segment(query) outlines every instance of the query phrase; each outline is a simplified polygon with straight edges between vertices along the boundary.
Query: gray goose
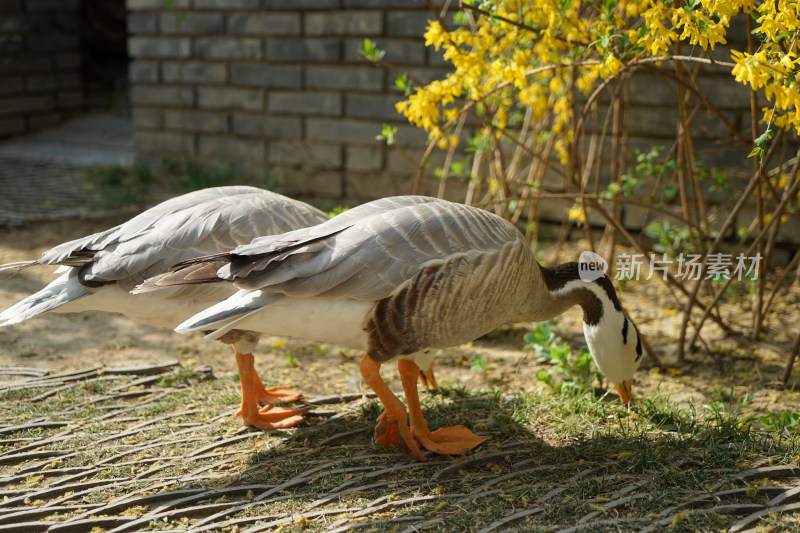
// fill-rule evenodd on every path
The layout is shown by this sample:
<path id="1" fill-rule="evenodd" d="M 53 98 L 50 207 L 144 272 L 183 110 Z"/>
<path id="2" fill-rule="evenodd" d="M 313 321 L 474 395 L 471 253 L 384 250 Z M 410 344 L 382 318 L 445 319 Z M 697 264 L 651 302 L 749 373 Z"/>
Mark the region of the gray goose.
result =
<path id="1" fill-rule="evenodd" d="M 547 320 L 578 304 L 583 309 L 583 329 L 589 349 L 600 370 L 615 384 L 623 402 L 629 403 L 631 379 L 643 353 L 636 328 L 623 312 L 611 281 L 603 275 L 590 283 L 580 280 L 578 263 L 566 263 L 549 269 L 538 264 L 524 238 L 511 223 L 485 210 L 426 197 L 400 196 L 366 203 L 316 226 L 254 240 L 231 251 L 186 261 L 136 287 L 135 292 L 230 281 L 239 292 L 183 322 L 175 331 L 213 330 L 212 339 L 240 330 L 274 333 L 366 350 L 361 366 L 362 377 L 385 405 L 375 431 L 375 442 L 385 447 L 393 444 L 424 461 L 423 448 L 441 454 L 464 454 L 486 440 L 460 425 L 430 432 L 420 409 L 416 380 L 420 369 L 429 365 L 435 349 L 471 341 L 503 323 Z M 397 360 L 409 411 L 379 376 L 380 366 Z"/>
<path id="2" fill-rule="evenodd" d="M 61 265 L 55 272 L 61 275 L 41 290 L 0 313 L 0 326 L 9 326 L 48 312 L 75 312 L 93 310 L 121 313 L 137 321 L 156 326 L 173 326 L 233 294 L 236 289 L 226 284 L 179 287 L 147 295 L 133 296 L 129 291 L 147 278 L 164 271 L 177 262 L 205 254 L 221 252 L 252 241 L 257 236 L 276 234 L 321 223 L 329 218 L 325 213 L 309 205 L 259 188 L 243 186 L 228 186 L 195 191 L 163 202 L 116 227 L 59 245 L 45 252 L 39 260 L 0 265 L 0 270 L 29 267 L 35 265 Z M 276 408 L 259 411 L 258 402 L 271 404 L 300 399 L 299 395 L 291 387 L 273 387 L 267 390 L 255 371 L 252 350 L 259 337 L 254 331 L 228 335 L 220 340 L 234 345 L 242 386 L 242 405 L 240 411 L 245 424 L 267 429 L 292 426 L 302 422 L 302 410 Z"/>

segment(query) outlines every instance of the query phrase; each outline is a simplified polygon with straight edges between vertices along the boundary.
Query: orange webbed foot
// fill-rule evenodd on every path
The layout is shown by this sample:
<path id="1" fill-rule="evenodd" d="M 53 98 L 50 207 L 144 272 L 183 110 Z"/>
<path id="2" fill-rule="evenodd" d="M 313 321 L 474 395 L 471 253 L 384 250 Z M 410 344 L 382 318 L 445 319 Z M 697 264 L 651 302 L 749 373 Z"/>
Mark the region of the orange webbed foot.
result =
<path id="1" fill-rule="evenodd" d="M 292 427 L 304 422 L 303 414 L 307 410 L 303 409 L 290 409 L 269 406 L 252 413 L 243 414 L 243 424 L 247 426 L 252 426 L 264 430 L 282 429 Z M 237 415 L 241 415 L 243 408 L 237 412 Z"/>
<path id="2" fill-rule="evenodd" d="M 387 448 L 391 445 L 395 446 L 403 452 L 413 454 L 417 460 L 425 462 L 426 460 L 412 434 L 405 420 L 405 412 L 402 420 L 396 416 L 385 411 L 378 417 L 374 435 L 374 442 L 379 446 Z"/>
<path id="3" fill-rule="evenodd" d="M 255 391 L 256 400 L 260 403 L 274 405 L 276 404 L 297 401 L 305 397 L 298 393 L 294 388 L 287 386 L 277 386 L 266 388 L 261 384 L 260 388 L 258 383 L 256 383 L 255 387 Z"/>
<path id="4" fill-rule="evenodd" d="M 475 448 L 491 438 L 477 435 L 464 426 L 452 426 L 439 429 L 431 432 L 425 430 L 417 431 L 417 428 L 413 428 L 412 431 L 416 440 L 420 446 L 435 453 L 445 455 L 459 455 L 468 453 Z"/>

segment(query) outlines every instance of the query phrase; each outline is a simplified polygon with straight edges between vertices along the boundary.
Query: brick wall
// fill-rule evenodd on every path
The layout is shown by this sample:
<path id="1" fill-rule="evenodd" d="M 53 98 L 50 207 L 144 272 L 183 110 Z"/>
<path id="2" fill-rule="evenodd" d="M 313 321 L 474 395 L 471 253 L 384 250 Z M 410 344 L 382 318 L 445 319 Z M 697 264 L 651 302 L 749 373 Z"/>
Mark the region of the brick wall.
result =
<path id="1" fill-rule="evenodd" d="M 79 26 L 79 0 L 0 0 L 0 137 L 7 137 L 43 128 L 59 122 L 65 114 L 79 110 L 83 104 Z"/>
<path id="2" fill-rule="evenodd" d="M 133 115 L 138 156 L 157 160 L 166 155 L 234 163 L 258 184 L 275 186 L 284 193 L 358 202 L 389 195 L 411 193 L 417 167 L 396 149 L 375 141 L 384 121 L 398 127 L 398 143 L 418 162 L 427 143 L 425 134 L 409 125 L 393 108 L 400 96 L 393 88 L 395 73 L 368 65 L 359 59 L 358 48 L 367 37 L 387 52 L 384 59 L 425 80 L 443 77 L 449 67 L 436 52 L 425 47 L 422 37 L 430 13 L 422 1 L 406 0 L 127 0 Z M 634 148 L 647 151 L 655 144 L 664 144 L 666 155 L 677 136 L 676 83 L 642 67 L 623 83 L 624 141 L 622 156 L 632 162 Z M 723 122 L 694 99 L 689 106 L 698 160 L 724 172 L 733 185 L 745 184 L 752 171 L 752 161 L 745 158 L 749 149 L 736 142 Z M 688 67 L 686 78 L 696 77 L 699 88 L 747 138 L 752 138 L 749 129 L 749 91 L 731 77 L 729 68 L 716 66 Z M 604 121 L 609 99 L 604 94 L 598 112 L 589 115 L 585 130 L 597 134 L 612 127 Z M 609 140 L 593 159 L 605 187 L 612 171 Z M 558 221 L 570 204 L 555 198 L 540 203 L 541 218 Z M 442 155 L 436 151 L 423 183 L 423 194 L 436 194 L 438 186 L 432 170 L 441 164 Z M 632 206 L 621 213 L 626 226 L 641 229 L 645 210 Z M 743 16 L 736 19 L 728 38 L 740 46 L 747 34 Z M 463 201 L 464 184 L 450 182 L 447 189 L 449 196 Z M 730 192 L 706 191 L 719 203 L 731 197 Z M 729 62 L 729 53 L 719 45 L 712 56 Z M 563 181 L 558 177 L 545 183 L 555 188 Z M 593 214 L 591 222 L 602 226 L 605 222 Z"/>
<path id="3" fill-rule="evenodd" d="M 415 169 L 402 154 L 375 141 L 384 121 L 398 127 L 398 142 L 419 157 L 426 144 L 426 136 L 407 124 L 393 109 L 401 94 L 392 89 L 396 75 L 359 60 L 358 48 L 366 37 L 388 52 L 384 59 L 428 80 L 443 76 L 446 71 L 442 60 L 425 47 L 421 37 L 429 15 L 423 3 L 403 0 L 173 0 L 166 8 L 164 0 L 128 0 L 128 17 L 131 93 L 137 152 L 143 158 L 158 158 L 166 155 L 234 163 L 257 183 L 276 185 L 283 192 L 356 201 L 410 191 Z M 435 191 L 433 179 L 426 181 L 428 193 Z"/>

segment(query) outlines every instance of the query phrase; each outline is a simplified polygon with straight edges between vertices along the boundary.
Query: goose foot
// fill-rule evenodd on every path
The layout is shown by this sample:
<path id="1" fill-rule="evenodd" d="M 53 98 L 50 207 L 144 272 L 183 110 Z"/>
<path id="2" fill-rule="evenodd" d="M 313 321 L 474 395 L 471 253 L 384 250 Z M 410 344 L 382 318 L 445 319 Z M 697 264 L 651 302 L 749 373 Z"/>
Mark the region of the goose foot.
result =
<path id="1" fill-rule="evenodd" d="M 426 458 L 422 453 L 407 423 L 407 412 L 402 402 L 391 391 L 380 376 L 380 364 L 367 354 L 361 361 L 361 372 L 365 381 L 375 392 L 384 405 L 385 410 L 378 418 L 373 440 L 380 446 L 386 448 L 392 445 L 405 452 L 413 454 L 418 461 L 425 462 Z"/>
<path id="2" fill-rule="evenodd" d="M 255 383 L 255 388 L 254 392 L 258 403 L 274 405 L 276 404 L 297 401 L 305 397 L 298 393 L 293 387 L 285 386 L 277 386 L 265 388 L 258 375 L 254 373 Z"/>
<path id="3" fill-rule="evenodd" d="M 489 439 L 489 437 L 482 437 L 475 434 L 467 428 L 463 426 L 454 426 L 441 428 L 432 432 L 428 430 L 427 426 L 418 427 L 412 424 L 412 433 L 420 446 L 435 453 L 443 455 L 458 455 L 465 454 Z"/>
<path id="4" fill-rule="evenodd" d="M 292 427 L 303 422 L 304 409 L 291 409 L 268 406 L 259 410 L 258 401 L 264 401 L 265 394 L 269 394 L 270 390 L 264 387 L 254 368 L 254 358 L 251 353 L 243 354 L 236 350 L 236 358 L 239 371 L 242 396 L 241 405 L 235 416 L 242 416 L 244 425 L 251 426 L 266 430 Z M 278 387 L 274 389 L 287 389 L 293 392 L 289 387 Z"/>
<path id="5" fill-rule="evenodd" d="M 413 361 L 402 359 L 398 363 L 398 368 L 405 392 L 408 405 L 411 431 L 415 439 L 420 446 L 435 453 L 445 455 L 459 455 L 467 453 L 490 438 L 476 435 L 464 426 L 455 426 L 442 428 L 432 432 L 428 429 L 422 412 L 417 389 L 417 377 L 420 372 L 419 367 Z"/>
<path id="6" fill-rule="evenodd" d="M 387 448 L 391 445 L 395 446 L 403 452 L 413 454 L 417 460 L 425 462 L 426 458 L 422 454 L 420 449 L 408 425 L 405 420 L 407 414 L 403 411 L 402 418 L 397 419 L 397 416 L 384 412 L 379 416 L 375 430 L 374 437 L 374 442 L 379 446 Z"/>
<path id="7" fill-rule="evenodd" d="M 295 426 L 304 422 L 303 414 L 306 409 L 290 409 L 279 407 L 268 406 L 253 413 L 249 413 L 242 415 L 244 425 L 255 427 L 259 429 L 266 430 L 281 429 Z"/>

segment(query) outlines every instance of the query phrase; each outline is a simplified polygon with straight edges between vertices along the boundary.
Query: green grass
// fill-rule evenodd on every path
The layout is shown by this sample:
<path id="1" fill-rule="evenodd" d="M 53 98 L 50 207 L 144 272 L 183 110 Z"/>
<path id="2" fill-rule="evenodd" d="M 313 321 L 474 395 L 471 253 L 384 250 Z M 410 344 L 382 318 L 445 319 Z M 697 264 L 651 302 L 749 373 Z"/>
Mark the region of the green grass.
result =
<path id="1" fill-rule="evenodd" d="M 374 399 L 361 405 L 323 406 L 345 415 L 330 422 L 311 416 L 308 425 L 288 431 L 262 432 L 243 430 L 238 419 L 218 416 L 237 407 L 239 383 L 232 377 L 204 380 L 190 369 L 175 369 L 146 389 L 150 395 L 97 399 L 136 378 L 122 376 L 76 384 L 43 402 L 27 404 L 14 423 L 48 416 L 71 422 L 71 437 L 49 443 L 47 449 L 77 454 L 47 459 L 26 474 L 28 478 L 52 468 L 100 465 L 83 477 L 86 481 L 146 476 L 130 484 L 101 486 L 75 500 L 86 503 L 102 502 L 167 482 L 157 492 L 189 488 L 233 488 L 254 484 L 276 486 L 294 479 L 295 483 L 259 504 L 248 505 L 246 496 L 236 493 L 228 500 L 245 506 L 230 516 L 247 517 L 291 511 L 299 520 L 281 525 L 284 531 L 321 531 L 342 516 L 299 519 L 322 494 L 342 493 L 322 508 L 366 507 L 376 501 L 411 501 L 369 517 L 368 522 L 421 515 L 434 521 L 424 531 L 475 531 L 514 512 L 541 506 L 545 510 L 508 525 L 530 532 L 571 526 L 590 513 L 598 514 L 587 522 L 587 531 L 637 530 L 661 518 L 660 513 L 675 505 L 730 488 L 744 487 L 748 491 L 719 503 L 765 502 L 760 486 L 794 481 L 760 477 L 736 482 L 736 473 L 758 465 L 797 464 L 800 460 L 800 436 L 789 431 L 755 429 L 734 402 L 721 400 L 704 405 L 677 405 L 659 391 L 640 399 L 630 410 L 588 394 L 554 394 L 548 389 L 508 398 L 497 391 L 469 391 L 461 387 L 443 387 L 440 394 L 422 394 L 423 410 L 432 429 L 460 423 L 492 438 L 471 456 L 452 457 L 430 456 L 428 463 L 413 463 L 395 448 L 384 450 L 370 443 L 374 424 L 383 407 Z M 729 515 L 667 514 L 676 517 L 670 531 L 725 531 L 737 518 Z M 798 523 L 793 515 L 779 515 L 766 520 L 775 531 L 789 531 Z M 47 438 L 65 430 L 39 428 L 5 436 Z M 0 396 L 0 405 L 5 409 L 30 396 L 13 390 Z M 185 527 L 186 520 L 158 521 L 158 528 Z M 192 457 L 202 447 L 228 439 L 231 443 Z M 603 507 L 628 494 L 636 497 L 612 509 Z M 404 528 L 401 521 L 374 527 L 378 530 Z M 125 414 L 107 419 L 99 418 L 115 409 L 126 409 Z M 16 466 L 0 466 L 0 474 L 12 475 Z M 327 445 L 322 441 L 340 435 L 347 437 Z M 159 423 L 146 421 L 165 416 Z"/>

